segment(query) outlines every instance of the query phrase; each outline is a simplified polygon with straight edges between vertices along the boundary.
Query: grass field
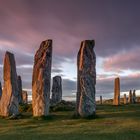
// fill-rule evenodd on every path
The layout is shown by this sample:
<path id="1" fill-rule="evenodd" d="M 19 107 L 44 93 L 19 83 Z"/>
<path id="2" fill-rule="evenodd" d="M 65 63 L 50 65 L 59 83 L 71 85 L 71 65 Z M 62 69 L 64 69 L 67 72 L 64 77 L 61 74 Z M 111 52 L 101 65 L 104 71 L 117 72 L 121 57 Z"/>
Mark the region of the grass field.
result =
<path id="1" fill-rule="evenodd" d="M 72 117 L 73 113 L 74 112 L 68 111 L 55 112 L 51 113 L 52 117 L 47 120 L 43 120 L 43 119 L 38 120 L 32 117 L 30 113 L 25 113 L 22 118 L 18 120 L 14 120 L 0 119 L 0 140 L 139 140 L 140 138 L 140 104 L 136 104 L 132 105 L 128 105 L 116 107 L 111 105 L 97 105 L 97 115 L 98 115 L 97 119 L 87 120 L 89 119 L 75 119 Z"/>

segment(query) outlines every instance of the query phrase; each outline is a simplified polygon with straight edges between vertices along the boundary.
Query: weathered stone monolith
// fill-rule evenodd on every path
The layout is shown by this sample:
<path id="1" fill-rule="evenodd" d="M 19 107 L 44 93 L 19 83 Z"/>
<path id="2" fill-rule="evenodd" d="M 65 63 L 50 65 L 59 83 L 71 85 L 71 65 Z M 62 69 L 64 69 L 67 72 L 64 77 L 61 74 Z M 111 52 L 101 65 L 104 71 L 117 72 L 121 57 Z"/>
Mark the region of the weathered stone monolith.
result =
<path id="1" fill-rule="evenodd" d="M 15 59 L 13 54 L 9 52 L 6 52 L 4 62 L 4 72 L 3 70 L 4 76 L 3 74 L 4 82 L 3 91 L 0 103 L 0 115 L 3 116 L 18 115 L 19 112 L 18 111 L 19 102 L 18 101 L 18 86 L 17 75 L 16 68 Z"/>
<path id="2" fill-rule="evenodd" d="M 133 99 L 132 90 L 130 90 L 129 93 L 128 103 L 131 103 L 129 104 L 133 103 Z"/>
<path id="3" fill-rule="evenodd" d="M 133 103 L 136 103 L 136 90 L 133 90 Z"/>
<path id="4" fill-rule="evenodd" d="M 100 96 L 100 103 L 102 106 L 102 96 Z"/>
<path id="5" fill-rule="evenodd" d="M 120 79 L 119 78 L 115 78 L 114 87 L 114 96 L 113 105 L 117 105 L 116 106 L 120 104 Z"/>
<path id="6" fill-rule="evenodd" d="M 95 41 L 93 40 L 86 40 L 81 43 L 81 45 L 80 50 L 79 50 L 77 58 L 77 71 L 78 69 L 77 90 L 76 113 L 82 117 L 88 117 L 94 115 L 95 115 L 96 109 L 95 93 L 96 93 L 95 89 L 96 79 L 96 71 L 95 67 L 96 63 L 96 57 L 95 53 L 93 49 L 95 44 Z"/>
<path id="7" fill-rule="evenodd" d="M 34 60 L 33 76 L 32 79 L 32 98 L 33 112 L 33 116 L 45 116 L 49 115 L 50 96 L 50 90 L 51 76 L 51 72 L 52 54 L 52 40 L 47 40 L 42 42 L 39 49 L 36 53 Z"/>
<path id="8" fill-rule="evenodd" d="M 18 83 L 19 95 L 18 99 L 20 104 L 22 103 L 22 83 L 21 76 L 18 76 Z"/>
<path id="9" fill-rule="evenodd" d="M 54 78 L 53 76 L 53 80 L 52 91 L 52 104 L 56 104 L 60 102 L 61 102 L 62 98 L 62 81 L 61 76 L 55 76 Z"/>
<path id="10" fill-rule="evenodd" d="M 28 102 L 28 95 L 27 91 L 23 90 L 22 91 L 22 102 L 23 104 L 27 104 Z"/>
<path id="11" fill-rule="evenodd" d="M 2 86 L 0 81 L 0 98 L 1 100 L 2 92 Z"/>
<path id="12" fill-rule="evenodd" d="M 124 104 L 127 104 L 127 97 L 125 93 L 124 96 Z"/>

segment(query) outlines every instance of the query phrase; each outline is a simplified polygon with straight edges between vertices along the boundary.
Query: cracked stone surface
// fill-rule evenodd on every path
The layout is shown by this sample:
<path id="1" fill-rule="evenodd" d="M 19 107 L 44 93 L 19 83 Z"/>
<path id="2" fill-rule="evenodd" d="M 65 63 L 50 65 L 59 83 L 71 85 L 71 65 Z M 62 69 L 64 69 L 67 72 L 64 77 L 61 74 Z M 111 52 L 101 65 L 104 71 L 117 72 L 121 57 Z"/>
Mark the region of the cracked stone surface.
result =
<path id="1" fill-rule="evenodd" d="M 96 111 L 96 105 L 95 96 L 96 90 L 95 92 L 96 76 L 96 68 L 95 70 L 96 62 L 96 57 L 95 53 L 93 49 L 95 44 L 95 41 L 93 40 L 86 40 L 82 42 L 81 45 L 79 52 L 78 51 L 77 62 L 78 75 L 77 84 L 77 101 L 76 110 L 77 114 L 78 114 L 82 117 L 87 117 L 93 115 L 95 115 Z"/>
<path id="2" fill-rule="evenodd" d="M 50 92 L 51 76 L 51 72 L 52 54 L 52 40 L 46 40 L 41 43 L 40 47 L 36 53 L 34 59 L 33 75 L 32 80 L 32 100 L 33 112 L 33 116 L 45 116 L 49 115 L 50 97 Z"/>
<path id="3" fill-rule="evenodd" d="M 3 76 L 4 82 L 3 91 L 0 103 L 0 115 L 3 116 L 18 115 L 19 113 L 18 109 L 19 105 L 18 98 L 18 86 L 17 75 L 16 68 L 15 59 L 13 54 L 9 52 L 6 52 L 4 62 L 4 67 Z"/>

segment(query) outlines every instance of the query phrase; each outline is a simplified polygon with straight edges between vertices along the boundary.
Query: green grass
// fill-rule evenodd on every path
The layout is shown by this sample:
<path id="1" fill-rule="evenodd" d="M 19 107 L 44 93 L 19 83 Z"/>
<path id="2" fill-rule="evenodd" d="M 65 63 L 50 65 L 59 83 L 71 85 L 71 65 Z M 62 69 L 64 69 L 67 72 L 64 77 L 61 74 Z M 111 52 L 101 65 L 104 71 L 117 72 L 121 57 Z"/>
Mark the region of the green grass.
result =
<path id="1" fill-rule="evenodd" d="M 23 113 L 22 119 L 16 120 L 9 120 L 0 118 L 0 140 L 139 140 L 140 138 L 140 104 L 136 104 L 132 105 L 128 105 L 116 107 L 111 105 L 97 105 L 97 116 L 99 116 L 95 119 L 75 119 L 72 117 L 74 112 L 70 111 L 53 112 L 51 113 L 51 117 L 48 119 L 37 119 L 33 118 L 30 112 Z"/>

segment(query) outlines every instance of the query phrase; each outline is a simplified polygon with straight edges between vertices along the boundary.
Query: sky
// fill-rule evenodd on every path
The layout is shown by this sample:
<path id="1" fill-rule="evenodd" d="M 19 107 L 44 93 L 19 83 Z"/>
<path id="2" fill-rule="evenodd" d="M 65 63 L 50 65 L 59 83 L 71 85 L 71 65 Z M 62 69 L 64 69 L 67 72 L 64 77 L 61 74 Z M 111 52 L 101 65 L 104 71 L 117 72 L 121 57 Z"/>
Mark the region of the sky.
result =
<path id="1" fill-rule="evenodd" d="M 49 39 L 53 39 L 52 77 L 58 75 L 62 76 L 63 82 L 63 95 L 64 99 L 75 99 L 77 75 L 77 55 L 81 41 L 88 39 L 95 39 L 95 51 L 97 59 L 96 66 L 97 77 L 96 92 L 97 99 L 101 95 L 105 98 L 113 98 L 114 87 L 114 78 L 119 76 L 121 81 L 121 89 L 122 95 L 130 90 L 137 89 L 136 94 L 139 94 L 140 86 L 140 20 L 140 0 L 0 0 L 0 81 L 3 81 L 3 62 L 5 51 L 9 51 L 15 54 L 17 70 L 18 75 L 21 75 L 24 89 L 28 91 L 31 98 L 32 71 L 34 60 L 34 56 L 42 41 Z"/>

